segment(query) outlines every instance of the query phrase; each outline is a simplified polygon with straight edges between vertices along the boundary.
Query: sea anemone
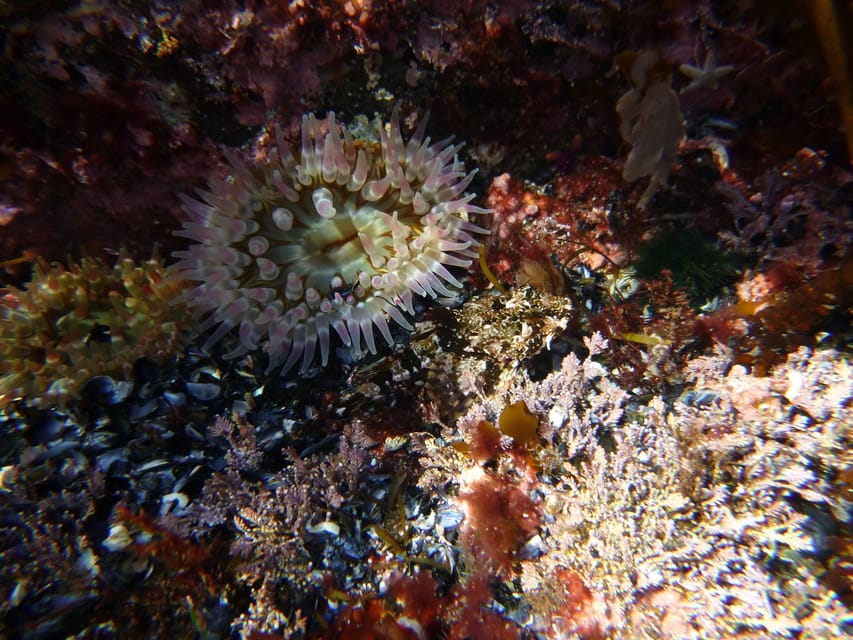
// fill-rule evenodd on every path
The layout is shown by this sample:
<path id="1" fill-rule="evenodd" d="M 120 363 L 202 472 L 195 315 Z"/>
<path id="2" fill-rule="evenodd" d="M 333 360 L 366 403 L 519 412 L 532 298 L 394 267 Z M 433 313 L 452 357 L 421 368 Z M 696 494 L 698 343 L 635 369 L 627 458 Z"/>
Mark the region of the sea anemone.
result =
<path id="1" fill-rule="evenodd" d="M 298 162 L 276 127 L 277 147 L 263 163 L 249 166 L 229 152 L 233 175 L 224 181 L 211 181 L 208 191 L 198 190 L 199 199 L 181 196 L 189 220 L 177 234 L 198 243 L 176 253 L 179 276 L 197 283 L 183 298 L 205 330 L 215 327 L 203 347 L 206 351 L 236 327 L 240 344 L 225 357 L 235 358 L 264 346 L 269 356 L 268 373 L 280 366 L 283 375 L 301 360 L 299 373 L 309 370 L 319 346 L 321 363 L 328 364 L 332 330 L 357 360 L 363 355 L 362 342 L 371 354 L 377 353 L 374 326 L 389 345 L 394 344 L 388 319 L 409 330 L 413 328 L 403 313 L 414 314 L 413 297 L 453 297 L 463 285 L 448 268 L 467 267 L 477 258 L 480 244 L 475 236 L 487 231 L 469 221 L 469 215 L 490 212 L 470 204 L 475 195 L 465 193 L 476 171 L 466 173 L 457 155 L 463 144 L 452 144 L 450 139 L 433 143 L 424 134 L 427 118 L 423 118 L 409 142 L 403 140 L 396 106 L 388 127 L 379 123 L 380 143 L 355 140 L 349 130 L 336 122 L 333 112 L 320 121 L 312 115 L 303 116 Z"/>

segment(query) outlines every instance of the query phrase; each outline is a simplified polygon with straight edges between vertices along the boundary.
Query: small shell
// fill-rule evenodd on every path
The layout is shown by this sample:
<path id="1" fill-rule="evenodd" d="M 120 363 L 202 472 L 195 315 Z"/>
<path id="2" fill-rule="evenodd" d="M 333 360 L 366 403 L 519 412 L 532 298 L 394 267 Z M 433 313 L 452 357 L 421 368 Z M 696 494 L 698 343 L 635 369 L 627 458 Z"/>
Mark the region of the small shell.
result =
<path id="1" fill-rule="evenodd" d="M 186 399 L 185 394 L 179 392 L 175 393 L 166 391 L 163 394 L 164 399 L 174 408 L 183 408 L 186 404 Z"/>
<path id="2" fill-rule="evenodd" d="M 541 536 L 537 534 L 532 537 L 522 548 L 519 553 L 519 558 L 523 560 L 534 560 L 540 557 L 546 553 L 546 549 Z"/>
<path id="3" fill-rule="evenodd" d="M 158 403 L 157 399 L 152 399 L 142 404 L 131 404 L 128 409 L 128 417 L 131 422 L 137 422 L 141 421 L 152 414 L 157 409 Z"/>
<path id="4" fill-rule="evenodd" d="M 106 451 L 98 455 L 95 460 L 95 465 L 98 470 L 106 474 L 114 465 L 128 460 L 128 450 L 123 447 Z"/>
<path id="5" fill-rule="evenodd" d="M 174 513 L 179 514 L 184 511 L 189 503 L 189 498 L 186 494 L 179 492 L 174 492 L 162 496 L 161 500 L 160 513 L 161 516 L 170 513 Z"/>
<path id="6" fill-rule="evenodd" d="M 219 395 L 219 385 L 212 383 L 199 383 L 187 382 L 186 387 L 189 394 L 195 399 L 202 402 L 209 401 L 215 398 Z"/>
<path id="7" fill-rule="evenodd" d="M 0 468 L 0 492 L 5 493 L 10 493 L 13 489 L 13 487 L 17 479 L 17 468 L 13 464 Z"/>
<path id="8" fill-rule="evenodd" d="M 464 517 L 462 511 L 452 508 L 444 508 L 439 513 L 438 523 L 442 528 L 444 530 L 450 530 L 458 526 L 462 521 Z"/>
<path id="9" fill-rule="evenodd" d="M 136 475 L 141 475 L 152 472 L 159 471 L 171 468 L 172 464 L 169 460 L 163 459 L 153 459 L 135 468 L 133 473 Z"/>
<path id="10" fill-rule="evenodd" d="M 8 598 L 9 605 L 13 608 L 18 607 L 24 600 L 27 595 L 28 589 L 27 589 L 29 581 L 27 578 L 21 578 L 16 583 L 11 593 Z"/>
<path id="11" fill-rule="evenodd" d="M 109 536 L 101 543 L 106 549 L 112 552 L 120 551 L 128 547 L 133 542 L 126 527 L 121 524 L 115 524 L 110 527 Z"/>
<path id="12" fill-rule="evenodd" d="M 386 438 L 384 445 L 384 453 L 391 453 L 403 449 L 409 442 L 409 438 L 403 434 L 399 436 L 394 436 Z"/>
<path id="13" fill-rule="evenodd" d="M 336 537 L 340 535 L 340 529 L 339 525 L 332 521 L 327 520 L 316 524 L 307 524 L 305 530 L 312 534 L 327 534 Z"/>

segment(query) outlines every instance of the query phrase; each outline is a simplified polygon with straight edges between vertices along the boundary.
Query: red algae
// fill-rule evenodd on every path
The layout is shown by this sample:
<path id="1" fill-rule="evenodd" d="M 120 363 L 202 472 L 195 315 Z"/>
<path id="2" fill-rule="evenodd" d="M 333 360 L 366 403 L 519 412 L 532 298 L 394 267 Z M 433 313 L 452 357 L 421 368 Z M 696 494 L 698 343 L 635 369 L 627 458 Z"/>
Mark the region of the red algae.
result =
<path id="1" fill-rule="evenodd" d="M 805 274 L 792 265 L 775 263 L 743 285 L 740 300 L 713 313 L 697 318 L 696 327 L 701 334 L 721 343 L 733 343 L 736 362 L 754 367 L 759 374 L 766 375 L 772 366 L 783 362 L 788 354 L 803 346 L 816 346 L 818 334 L 842 326 L 849 321 L 849 310 L 853 304 L 853 260 L 848 256 L 838 263 L 828 266 L 814 275 Z"/>
<path id="2" fill-rule="evenodd" d="M 478 571 L 466 579 L 463 584 L 456 587 L 451 594 L 452 599 L 448 607 L 452 622 L 447 636 L 448 640 L 516 640 L 521 638 L 521 632 L 516 624 L 508 620 L 489 607 L 494 597 L 491 576 L 483 571 Z"/>
<path id="3" fill-rule="evenodd" d="M 347 606 L 323 637 L 329 640 L 422 640 L 426 638 L 442 637 L 451 640 L 516 640 L 521 637 L 518 626 L 490 608 L 493 597 L 490 577 L 482 572 L 471 576 L 445 596 L 438 596 L 438 583 L 428 571 L 423 571 L 411 577 L 395 573 L 389 577 L 387 591 L 382 597 L 373 597 Z"/>
<path id="4" fill-rule="evenodd" d="M 438 584 L 428 571 L 423 571 L 412 577 L 393 573 L 389 579 L 387 593 L 384 597 L 373 597 L 347 606 L 323 636 L 329 640 L 418 640 L 434 636 L 440 627 L 440 600 L 437 595 Z"/>
<path id="5" fill-rule="evenodd" d="M 593 594 L 576 572 L 564 567 L 559 567 L 555 572 L 553 577 L 560 586 L 563 594 L 563 602 L 559 609 L 554 612 L 550 630 L 555 637 L 562 637 L 572 634 L 576 634 L 583 640 L 602 640 L 607 636 L 598 619 L 600 612 L 596 611 Z"/>
<path id="6" fill-rule="evenodd" d="M 506 449 L 502 445 L 503 439 L 500 431 L 490 422 L 484 420 L 478 422 L 473 428 L 470 450 L 470 455 L 475 462 L 482 464 L 495 460 Z"/>
<path id="7" fill-rule="evenodd" d="M 540 522 L 538 507 L 525 491 L 506 480 L 493 477 L 488 474 L 467 486 L 461 497 L 466 511 L 466 518 L 463 539 L 473 557 L 485 563 L 501 574 L 509 572 L 523 543 L 532 536 Z"/>

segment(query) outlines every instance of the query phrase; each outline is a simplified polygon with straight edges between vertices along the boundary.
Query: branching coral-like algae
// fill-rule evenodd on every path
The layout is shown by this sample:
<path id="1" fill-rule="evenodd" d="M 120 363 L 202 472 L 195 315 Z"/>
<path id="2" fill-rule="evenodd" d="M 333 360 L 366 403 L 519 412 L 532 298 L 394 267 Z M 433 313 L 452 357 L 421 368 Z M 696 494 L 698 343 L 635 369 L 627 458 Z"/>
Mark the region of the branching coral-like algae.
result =
<path id="1" fill-rule="evenodd" d="M 87 258 L 69 268 L 36 260 L 31 281 L 25 290 L 11 288 L 0 301 L 0 409 L 19 397 L 27 398 L 38 406 L 63 405 L 76 395 L 90 377 L 97 374 L 128 375 L 134 362 L 141 357 L 158 357 L 174 352 L 179 340 L 182 311 L 168 303 L 181 288 L 180 281 L 168 277 L 167 269 L 156 255 L 149 260 L 137 264 L 129 255 L 122 253 L 113 267 L 100 260 Z"/>

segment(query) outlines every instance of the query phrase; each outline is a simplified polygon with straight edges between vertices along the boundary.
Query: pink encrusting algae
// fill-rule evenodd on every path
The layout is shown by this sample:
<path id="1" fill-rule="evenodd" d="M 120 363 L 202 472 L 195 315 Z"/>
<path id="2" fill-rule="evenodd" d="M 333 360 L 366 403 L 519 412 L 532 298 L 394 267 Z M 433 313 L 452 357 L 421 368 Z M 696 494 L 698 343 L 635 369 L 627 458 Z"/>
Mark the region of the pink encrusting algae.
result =
<path id="1" fill-rule="evenodd" d="M 467 267 L 477 258 L 479 243 L 475 236 L 488 232 L 470 221 L 468 215 L 490 213 L 470 203 L 475 195 L 465 192 L 476 172 L 466 173 L 457 155 L 462 146 L 446 140 L 434 143 L 424 134 L 427 118 L 423 119 L 410 140 L 404 141 L 395 107 L 387 130 L 380 122 L 380 144 L 355 140 L 347 128 L 337 123 L 333 112 L 320 121 L 310 114 L 303 118 L 300 157 L 295 160 L 278 129 L 277 149 L 263 165 L 250 166 L 228 153 L 234 175 L 225 181 L 211 181 L 209 191 L 199 191 L 199 199 L 183 196 L 184 208 L 190 219 L 177 234 L 198 243 L 175 253 L 181 277 L 197 283 L 183 298 L 206 330 L 215 326 L 205 345 L 206 350 L 237 327 L 240 344 L 227 356 L 238 357 L 265 345 L 269 355 L 268 373 L 280 366 L 284 374 L 300 361 L 299 372 L 307 372 L 319 348 L 321 363 L 327 365 L 334 332 L 357 359 L 363 355 L 362 343 L 370 353 L 377 353 L 374 326 L 389 345 L 394 344 L 388 319 L 407 329 L 413 328 L 404 314 L 414 314 L 413 296 L 452 297 L 463 285 L 448 268 Z"/>

